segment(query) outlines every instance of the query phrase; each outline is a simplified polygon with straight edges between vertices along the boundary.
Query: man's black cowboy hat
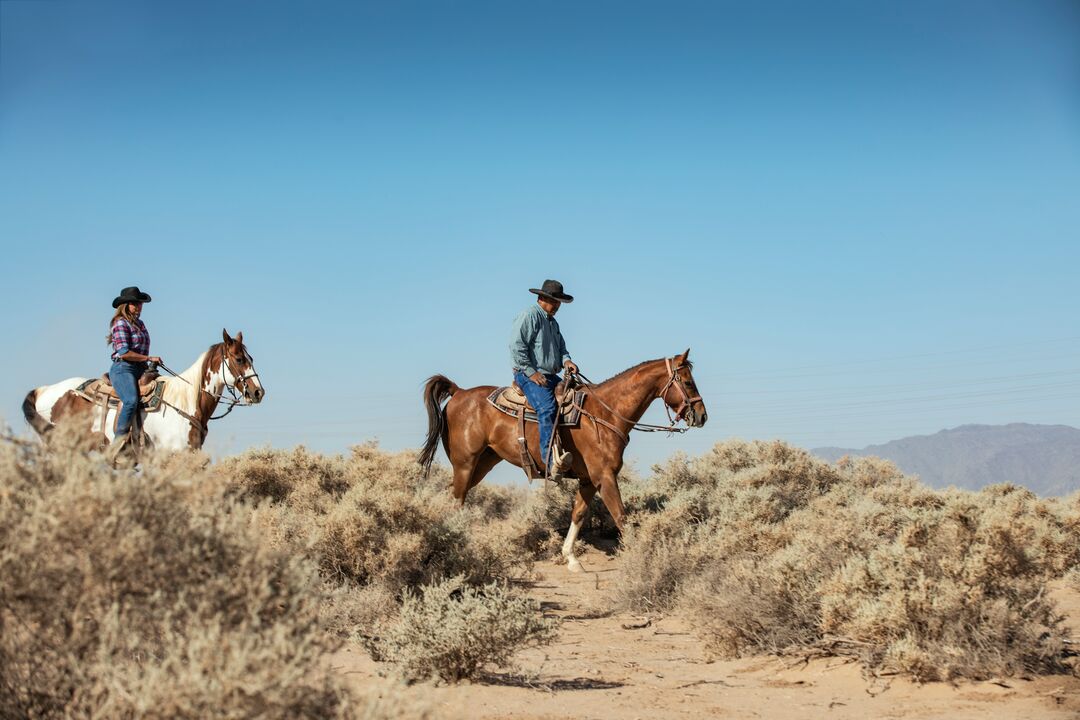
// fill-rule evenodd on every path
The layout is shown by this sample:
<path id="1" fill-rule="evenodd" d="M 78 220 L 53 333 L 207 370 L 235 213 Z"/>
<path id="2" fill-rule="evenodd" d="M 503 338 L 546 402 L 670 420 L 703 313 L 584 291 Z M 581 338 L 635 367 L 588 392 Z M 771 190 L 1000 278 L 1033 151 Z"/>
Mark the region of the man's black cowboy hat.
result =
<path id="1" fill-rule="evenodd" d="M 146 303 L 151 302 L 151 296 L 139 290 L 137 286 L 123 288 L 120 295 L 113 300 L 112 307 L 117 309 L 121 304 L 134 303 Z"/>
<path id="2" fill-rule="evenodd" d="M 532 293 L 558 301 L 562 303 L 571 303 L 574 298 L 570 295 L 563 293 L 564 289 L 562 283 L 556 280 L 546 279 L 540 289 L 529 289 Z"/>

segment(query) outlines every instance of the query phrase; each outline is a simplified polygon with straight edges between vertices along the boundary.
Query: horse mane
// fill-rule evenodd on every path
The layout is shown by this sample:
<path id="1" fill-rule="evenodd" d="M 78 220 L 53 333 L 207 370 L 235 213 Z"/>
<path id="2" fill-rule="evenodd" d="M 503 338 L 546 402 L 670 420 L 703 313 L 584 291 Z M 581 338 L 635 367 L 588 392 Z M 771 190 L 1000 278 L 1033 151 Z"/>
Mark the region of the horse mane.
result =
<path id="1" fill-rule="evenodd" d="M 615 381 L 638 370 L 642 367 L 649 364 L 662 361 L 666 358 L 658 358 L 656 359 L 643 361 L 616 374 L 596 384 L 599 385 L 604 385 Z M 686 360 L 685 364 L 692 372 L 693 366 L 692 361 Z"/>

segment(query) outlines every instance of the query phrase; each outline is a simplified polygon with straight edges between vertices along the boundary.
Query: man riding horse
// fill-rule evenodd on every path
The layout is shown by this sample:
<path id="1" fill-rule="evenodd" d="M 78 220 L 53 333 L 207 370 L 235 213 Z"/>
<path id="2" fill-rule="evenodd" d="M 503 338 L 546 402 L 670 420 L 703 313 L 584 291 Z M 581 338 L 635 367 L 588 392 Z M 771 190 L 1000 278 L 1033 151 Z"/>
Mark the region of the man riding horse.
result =
<path id="1" fill-rule="evenodd" d="M 510 342 L 510 350 L 514 380 L 536 413 L 539 426 L 540 453 L 546 468 L 546 476 L 558 481 L 570 467 L 573 459 L 571 453 L 558 450 L 552 433 L 558 412 L 555 390 L 561 379 L 558 373 L 564 368 L 577 374 L 578 368 L 569 355 L 555 315 L 563 303 L 572 303 L 573 297 L 565 293 L 562 283 L 548 278 L 539 289 L 530 289 L 537 297 L 536 303 L 523 310 L 514 321 Z"/>

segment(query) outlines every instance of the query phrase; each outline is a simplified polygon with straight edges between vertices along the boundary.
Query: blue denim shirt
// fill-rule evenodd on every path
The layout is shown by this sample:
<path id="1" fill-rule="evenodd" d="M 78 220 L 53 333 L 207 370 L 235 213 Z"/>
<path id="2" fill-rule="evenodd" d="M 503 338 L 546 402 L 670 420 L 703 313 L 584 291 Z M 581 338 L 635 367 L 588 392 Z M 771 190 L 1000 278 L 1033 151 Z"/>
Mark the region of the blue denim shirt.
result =
<path id="1" fill-rule="evenodd" d="M 559 374 L 565 361 L 571 358 L 567 350 L 557 322 L 554 317 L 549 316 L 538 304 L 534 304 L 520 313 L 514 321 L 509 346 L 513 368 L 530 376 L 538 371 L 547 374 Z"/>

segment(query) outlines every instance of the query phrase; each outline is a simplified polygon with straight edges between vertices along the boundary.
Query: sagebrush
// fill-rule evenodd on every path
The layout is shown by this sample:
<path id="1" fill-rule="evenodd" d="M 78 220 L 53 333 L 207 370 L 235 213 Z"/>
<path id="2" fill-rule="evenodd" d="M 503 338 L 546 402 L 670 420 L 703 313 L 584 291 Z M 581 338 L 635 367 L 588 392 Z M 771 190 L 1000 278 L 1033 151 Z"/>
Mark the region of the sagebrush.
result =
<path id="1" fill-rule="evenodd" d="M 318 624 L 321 589 L 317 567 L 307 559 L 263 545 L 252 531 L 244 506 L 228 501 L 203 472 L 198 456 L 148 464 L 140 473 L 112 471 L 99 456 L 89 456 L 57 430 L 48 448 L 5 441 L 0 447 L 0 717 L 183 718 L 262 716 L 322 718 L 351 717 L 366 706 L 353 700 L 322 660 L 337 644 Z"/>
<path id="2" fill-rule="evenodd" d="M 406 592 L 399 617 L 384 628 L 381 636 L 372 643 L 376 655 L 395 664 L 403 678 L 420 681 L 434 676 L 449 682 L 475 678 L 486 666 L 505 666 L 521 647 L 548 644 L 555 638 L 556 621 L 541 615 L 536 601 L 516 595 L 506 585 L 495 583 L 482 587 L 469 586 L 457 577 Z"/>
<path id="3" fill-rule="evenodd" d="M 931 490 L 899 472 L 892 464 L 875 459 L 847 459 L 833 466 L 784 443 L 730 441 L 693 460 L 679 455 L 657 469 L 639 500 L 638 526 L 624 539 L 624 579 L 616 600 L 626 608 L 668 610 L 676 607 L 690 614 L 715 651 L 727 657 L 759 652 L 797 652 L 805 649 L 859 655 L 869 667 L 906 671 L 921 679 L 976 678 L 1064 670 L 1066 632 L 1046 594 L 1046 583 L 1078 562 L 1077 538 L 1057 506 L 1015 486 L 994 486 L 977 493 Z"/>

